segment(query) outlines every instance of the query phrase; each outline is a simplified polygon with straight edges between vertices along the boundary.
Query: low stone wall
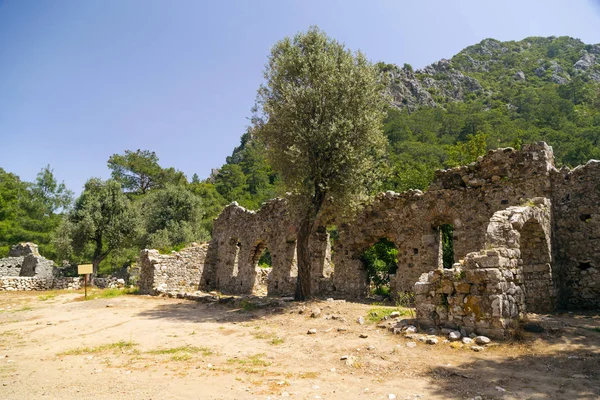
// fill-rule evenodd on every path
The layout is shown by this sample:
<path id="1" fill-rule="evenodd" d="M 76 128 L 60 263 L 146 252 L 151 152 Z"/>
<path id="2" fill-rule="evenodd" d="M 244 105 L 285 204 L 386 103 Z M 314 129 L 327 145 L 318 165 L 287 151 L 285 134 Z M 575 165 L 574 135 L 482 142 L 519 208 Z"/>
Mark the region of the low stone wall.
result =
<path id="1" fill-rule="evenodd" d="M 117 288 L 124 288 L 126 284 L 125 280 L 117 277 L 110 276 L 108 277 L 99 277 L 94 279 L 93 282 L 94 286 L 101 288 L 108 288 L 112 289 Z"/>
<path id="2" fill-rule="evenodd" d="M 84 279 L 81 277 L 66 277 L 54 278 L 32 277 L 4 276 L 0 278 L 0 291 L 35 291 L 71 289 L 76 290 L 84 287 Z M 101 289 L 108 288 L 124 288 L 126 284 L 124 280 L 116 277 L 102 277 L 93 279 L 93 285 Z"/>
<path id="3" fill-rule="evenodd" d="M 0 277 L 0 291 L 40 291 L 56 289 L 80 289 L 83 285 L 83 279 L 78 277 L 72 278 L 48 278 L 26 277 Z"/>
<path id="4" fill-rule="evenodd" d="M 501 339 L 505 337 L 512 325 L 516 324 L 525 312 L 551 312 L 556 306 L 556 290 L 551 263 L 550 231 L 551 211 L 550 201 L 543 198 L 536 198 L 527 202 L 526 206 L 512 207 L 495 213 L 490 220 L 486 234 L 486 250 L 470 253 L 461 262 L 457 263 L 450 269 L 439 269 L 422 275 L 414 286 L 417 320 L 426 327 L 434 326 L 463 330 L 468 334 L 475 333 Z"/>
<path id="5" fill-rule="evenodd" d="M 162 255 L 156 250 L 142 250 L 139 263 L 141 267 L 139 282 L 140 292 L 144 294 L 154 294 L 185 291 L 192 292 L 197 291 L 202 279 L 205 267 L 205 263 L 207 258 L 208 244 L 196 245 L 168 255 Z"/>

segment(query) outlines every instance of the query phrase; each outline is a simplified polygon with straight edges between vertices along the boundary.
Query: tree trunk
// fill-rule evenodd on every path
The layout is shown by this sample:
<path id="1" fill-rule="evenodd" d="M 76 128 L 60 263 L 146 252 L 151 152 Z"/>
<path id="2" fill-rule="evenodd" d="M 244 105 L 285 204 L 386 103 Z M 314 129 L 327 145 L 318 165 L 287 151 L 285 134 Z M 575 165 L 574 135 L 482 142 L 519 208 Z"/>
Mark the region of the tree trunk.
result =
<path id="1" fill-rule="evenodd" d="M 295 301 L 302 301 L 311 295 L 311 261 L 309 245 L 310 242 L 312 223 L 309 212 L 300 222 L 300 224 L 297 236 L 297 254 L 298 272 L 295 295 Z"/>

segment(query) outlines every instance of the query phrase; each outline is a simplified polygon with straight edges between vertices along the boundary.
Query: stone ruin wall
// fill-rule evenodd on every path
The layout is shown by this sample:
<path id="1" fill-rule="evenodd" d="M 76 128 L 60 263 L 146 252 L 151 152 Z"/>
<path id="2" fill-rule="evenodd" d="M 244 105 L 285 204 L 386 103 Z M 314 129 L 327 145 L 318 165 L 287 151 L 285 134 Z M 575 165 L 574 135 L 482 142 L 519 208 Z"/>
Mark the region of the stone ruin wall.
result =
<path id="1" fill-rule="evenodd" d="M 339 226 L 339 239 L 335 242 L 332 261 L 328 235 L 324 228 L 311 239 L 312 272 L 312 295 L 334 295 L 348 297 L 362 297 L 368 294 L 367 280 L 360 256 L 382 237 L 391 240 L 399 250 L 398 269 L 390 284 L 393 292 L 415 292 L 418 319 L 424 325 L 441 326 L 503 338 L 514 322 L 526 312 L 546 313 L 558 308 L 600 308 L 600 162 L 594 160 L 574 169 L 555 170 L 552 149 L 543 142 L 524 146 L 522 150 L 504 149 L 494 150 L 470 165 L 438 172 L 427 192 L 412 190 L 400 194 L 392 192 L 381 193 L 352 220 Z M 297 225 L 289 214 L 285 200 L 275 199 L 265 203 L 259 211 L 248 211 L 234 203 L 227 207 L 215 221 L 212 241 L 188 257 L 184 251 L 166 257 L 145 250 L 148 262 L 142 263 L 142 276 L 152 276 L 147 292 L 180 292 L 183 286 L 189 289 L 218 290 L 224 293 L 245 294 L 257 293 L 261 276 L 267 274 L 267 292 L 271 295 L 293 295 L 297 271 L 295 256 Z M 440 227 L 443 223 L 453 225 L 454 265 L 452 269 L 442 269 Z M 272 255 L 272 270 L 264 271 L 257 267 L 258 257 L 266 246 Z"/>
<path id="2" fill-rule="evenodd" d="M 586 308 L 599 309 L 600 305 L 600 161 L 591 160 L 585 165 L 577 167 L 572 170 L 564 168 L 551 174 L 553 193 L 552 199 L 554 219 L 553 230 L 554 268 L 560 272 L 560 305 L 565 308 L 576 309 Z"/>
<path id="3" fill-rule="evenodd" d="M 487 227 L 485 249 L 468 254 L 450 269 L 439 269 L 423 274 L 414 286 L 417 319 L 423 327 L 435 326 L 461 330 L 465 334 L 475 333 L 496 338 L 504 338 L 517 320 L 527 312 L 544 313 L 553 311 L 556 305 L 557 281 L 552 267 L 551 230 L 551 201 L 545 198 L 534 198 L 525 205 L 512 207 L 496 212 L 492 217 Z"/>
<path id="4" fill-rule="evenodd" d="M 204 271 L 206 263 L 208 248 L 208 244 L 202 244 L 186 248 L 173 254 L 165 255 L 160 254 L 157 250 L 142 250 L 140 257 L 141 271 L 138 283 L 140 292 L 144 294 L 154 294 L 176 292 L 193 292 L 197 290 L 201 281 Z"/>
<path id="5" fill-rule="evenodd" d="M 38 291 L 58 289 L 79 289 L 85 285 L 82 277 L 64 277 L 55 267 L 53 261 L 47 259 L 39 254 L 38 245 L 31 243 L 19 243 L 10 249 L 8 257 L 0 259 L 0 291 Z M 108 276 L 110 277 L 97 277 L 93 279 L 94 286 L 101 288 L 122 288 L 126 286 L 126 281 L 118 277 Z"/>
<path id="6" fill-rule="evenodd" d="M 392 241 L 399 251 L 397 273 L 391 279 L 391 290 L 403 292 L 412 291 L 421 274 L 441 267 L 440 229 L 441 224 L 450 224 L 454 227 L 453 237 L 455 262 L 465 257 L 469 253 L 484 248 L 485 232 L 489 220 L 496 211 L 512 206 L 522 204 L 526 199 L 538 196 L 548 196 L 550 192 L 549 175 L 553 167 L 553 151 L 545 144 L 525 145 L 523 151 L 504 149 L 491 151 L 479 161 L 470 165 L 443 171 L 436 171 L 436 178 L 426 193 L 416 190 L 399 194 L 392 192 L 381 193 L 353 222 L 340 226 L 340 240 L 335 244 L 334 255 L 335 274 L 334 287 L 343 292 L 366 292 L 364 269 L 360 257 L 365 250 L 384 237 Z"/>
<path id="7" fill-rule="evenodd" d="M 9 252 L 8 257 L 0 259 L 0 277 L 24 277 L 51 278 L 53 277 L 54 262 L 43 257 L 39 254 L 38 245 L 31 243 L 21 243 L 12 247 Z"/>

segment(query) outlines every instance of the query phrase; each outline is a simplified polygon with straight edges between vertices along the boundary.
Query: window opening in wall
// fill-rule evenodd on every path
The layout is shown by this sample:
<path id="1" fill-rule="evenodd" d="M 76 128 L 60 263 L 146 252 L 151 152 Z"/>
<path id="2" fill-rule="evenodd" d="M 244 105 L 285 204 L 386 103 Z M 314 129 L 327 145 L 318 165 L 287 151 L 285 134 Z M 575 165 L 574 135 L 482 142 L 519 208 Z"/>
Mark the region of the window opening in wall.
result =
<path id="1" fill-rule="evenodd" d="M 364 252 L 361 258 L 367 273 L 367 278 L 369 282 L 371 293 L 381 295 L 385 297 L 390 297 L 390 275 L 396 273 L 398 266 L 398 250 L 395 244 L 387 238 L 382 238 Z"/>
<path id="2" fill-rule="evenodd" d="M 442 257 L 442 266 L 447 269 L 451 268 L 454 263 L 454 258 L 453 225 L 449 224 L 443 224 L 439 227 L 440 231 L 440 238 Z"/>
<path id="3" fill-rule="evenodd" d="M 256 247 L 253 256 L 252 262 L 255 267 L 257 266 L 264 269 L 272 267 L 272 256 L 267 247 L 265 243 L 259 243 Z"/>
<path id="4" fill-rule="evenodd" d="M 240 249 L 241 249 L 241 244 L 238 240 L 234 239 L 232 241 L 237 244 L 235 246 L 235 251 L 234 262 L 232 272 L 232 277 L 237 277 L 239 272 L 239 267 L 238 265 Z"/>
<path id="5" fill-rule="evenodd" d="M 258 266 L 261 268 L 271 268 L 272 266 L 272 258 L 271 254 L 268 249 L 268 248 L 265 247 L 260 256 L 258 260 Z"/>

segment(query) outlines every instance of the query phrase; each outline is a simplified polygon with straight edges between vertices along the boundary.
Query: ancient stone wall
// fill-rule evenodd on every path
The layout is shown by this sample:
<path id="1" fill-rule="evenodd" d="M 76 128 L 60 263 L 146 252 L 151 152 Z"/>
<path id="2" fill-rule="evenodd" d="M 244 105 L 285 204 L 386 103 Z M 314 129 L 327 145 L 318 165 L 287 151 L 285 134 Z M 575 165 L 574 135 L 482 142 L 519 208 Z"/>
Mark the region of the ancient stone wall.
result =
<path id="1" fill-rule="evenodd" d="M 214 267 L 205 271 L 201 287 L 215 289 L 225 293 L 249 294 L 255 292 L 258 286 L 257 273 L 259 269 L 257 264 L 263 250 L 267 248 L 271 254 L 272 270 L 268 278 L 268 293 L 272 295 L 290 295 L 294 293 L 297 273 L 296 254 L 296 226 L 288 212 L 286 202 L 280 198 L 266 202 L 257 212 L 247 210 L 234 203 L 225 208 L 218 218 L 214 221 L 212 247 L 215 262 Z M 318 269 L 326 270 L 324 253 L 319 252 L 319 259 L 313 263 L 315 270 L 313 276 L 317 279 L 319 273 Z"/>
<path id="2" fill-rule="evenodd" d="M 544 143 L 525 145 L 522 150 L 502 149 L 491 151 L 477 162 L 466 166 L 436 172 L 436 178 L 426 193 L 416 190 L 400 193 L 391 192 L 381 193 L 355 220 L 340 227 L 340 239 L 335 245 L 333 262 L 335 266 L 334 286 L 339 292 L 364 294 L 366 290 L 366 278 L 360 257 L 366 249 L 382 238 L 390 239 L 399 249 L 398 270 L 391 284 L 393 291 L 410 291 L 421 274 L 436 269 L 440 262 L 440 226 L 447 223 L 453 226 L 454 255 L 455 261 L 464 258 L 466 254 L 483 248 L 486 228 L 490 217 L 497 211 L 507 207 L 521 204 L 525 199 L 539 196 L 550 197 L 550 173 L 553 169 L 553 156 L 551 148 Z"/>
<path id="3" fill-rule="evenodd" d="M 32 243 L 21 243 L 12 247 L 7 258 L 0 259 L 0 277 L 5 276 L 18 276 L 29 277 L 50 278 L 53 276 L 54 264 L 52 261 L 45 258 L 40 255 L 36 244 Z"/>
<path id="4" fill-rule="evenodd" d="M 553 234 L 554 250 L 554 264 L 560 272 L 560 281 L 561 293 L 560 300 L 561 306 L 568 308 L 600 308 L 600 161 L 592 160 L 585 165 L 571 170 L 565 168 L 552 172 L 552 186 L 554 214 Z"/>
<path id="5" fill-rule="evenodd" d="M 58 289 L 79 289 L 83 287 L 83 279 L 78 277 L 72 278 L 46 278 L 30 277 L 8 276 L 2 276 L 0 279 L 0 291 L 38 291 Z"/>
<path id="6" fill-rule="evenodd" d="M 138 283 L 141 294 L 154 294 L 186 291 L 191 292 L 197 291 L 202 278 L 205 267 L 209 245 L 207 243 L 186 248 L 168 255 L 162 255 L 156 250 L 142 250 L 139 262 L 141 269 Z"/>
<path id="7" fill-rule="evenodd" d="M 486 230 L 486 242 L 484 250 L 467 254 L 465 259 L 454 265 L 452 269 L 439 269 L 422 275 L 414 286 L 417 318 L 422 325 L 464 330 L 468 334 L 473 332 L 497 338 L 504 338 L 511 326 L 515 326 L 520 316 L 527 312 L 549 312 L 555 309 L 556 289 L 551 261 L 551 202 L 544 198 L 534 198 L 522 206 L 511 207 L 497 212 L 491 218 Z"/>

